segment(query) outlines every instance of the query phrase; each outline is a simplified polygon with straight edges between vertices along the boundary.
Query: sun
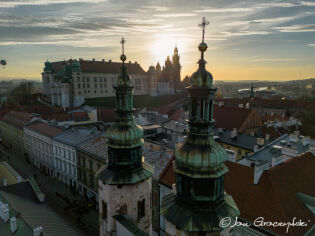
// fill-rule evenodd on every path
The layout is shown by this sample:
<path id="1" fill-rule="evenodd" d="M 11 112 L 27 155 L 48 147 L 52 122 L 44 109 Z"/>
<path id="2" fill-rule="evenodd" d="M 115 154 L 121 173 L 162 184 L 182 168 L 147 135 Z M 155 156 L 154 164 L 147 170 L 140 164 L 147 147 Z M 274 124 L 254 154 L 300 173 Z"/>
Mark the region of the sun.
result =
<path id="1" fill-rule="evenodd" d="M 182 46 L 181 42 L 177 41 L 173 36 L 169 35 L 160 35 L 154 42 L 152 45 L 152 50 L 155 60 L 161 64 L 163 64 L 167 57 L 168 56 L 172 57 L 174 50 L 175 46 L 177 46 L 179 50 L 183 47 Z"/>

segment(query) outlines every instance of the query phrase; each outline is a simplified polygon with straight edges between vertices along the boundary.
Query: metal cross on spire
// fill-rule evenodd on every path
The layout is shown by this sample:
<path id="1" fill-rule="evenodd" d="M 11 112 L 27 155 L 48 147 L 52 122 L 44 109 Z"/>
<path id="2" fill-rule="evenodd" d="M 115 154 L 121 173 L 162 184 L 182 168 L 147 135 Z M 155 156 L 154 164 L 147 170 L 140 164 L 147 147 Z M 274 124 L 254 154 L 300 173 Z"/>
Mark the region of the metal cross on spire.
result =
<path id="1" fill-rule="evenodd" d="M 205 27 L 211 23 L 205 19 L 207 18 L 203 17 L 202 20 L 202 22 L 197 26 L 201 27 L 203 31 L 202 32 L 202 43 L 204 43 L 204 37 L 205 31 Z"/>
<path id="2" fill-rule="evenodd" d="M 122 53 L 124 56 L 124 43 L 126 42 L 123 36 L 120 42 L 122 45 Z"/>

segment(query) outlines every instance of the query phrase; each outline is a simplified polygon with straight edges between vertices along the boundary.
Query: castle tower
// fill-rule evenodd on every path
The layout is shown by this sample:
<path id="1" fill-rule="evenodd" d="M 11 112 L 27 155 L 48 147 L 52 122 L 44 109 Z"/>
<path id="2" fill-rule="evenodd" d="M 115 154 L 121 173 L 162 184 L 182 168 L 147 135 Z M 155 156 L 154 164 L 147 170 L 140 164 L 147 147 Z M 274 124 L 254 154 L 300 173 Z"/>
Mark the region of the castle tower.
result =
<path id="1" fill-rule="evenodd" d="M 204 42 L 204 28 L 208 23 L 204 17 L 201 26 L 203 29 L 202 42 L 199 46 L 201 57 L 198 70 L 191 77 L 191 85 L 187 88 L 189 93 L 189 124 L 190 128 L 186 140 L 176 146 L 174 169 L 176 177 L 176 191 L 165 196 L 162 201 L 161 214 L 165 217 L 166 235 L 181 235 L 200 236 L 219 235 L 222 230 L 219 223 L 224 217 L 231 217 L 232 220 L 239 215 L 239 211 L 232 197 L 226 194 L 224 190 L 224 177 L 228 170 L 224 163 L 227 159 L 226 151 L 213 139 L 213 135 L 212 126 L 214 122 L 213 117 L 213 102 L 215 95 L 216 89 L 213 85 L 213 77 L 205 68 L 204 52 L 207 50 L 207 46 Z"/>
<path id="2" fill-rule="evenodd" d="M 99 194 L 99 212 L 100 234 L 102 236 L 113 235 L 120 236 L 117 226 L 117 222 L 123 221 L 128 223 L 150 235 L 152 234 L 151 215 L 151 194 L 152 190 L 151 167 L 142 161 L 143 129 L 135 123 L 133 115 L 134 109 L 132 92 L 133 88 L 131 79 L 126 70 L 125 63 L 126 57 L 124 54 L 124 47 L 125 39 L 121 40 L 123 52 L 120 58 L 122 61 L 121 75 L 118 77 L 116 85 L 114 86 L 116 97 L 116 120 L 114 125 L 107 131 L 108 145 L 108 158 L 109 160 L 107 168 L 98 174 Z"/>
<path id="3" fill-rule="evenodd" d="M 180 57 L 178 53 L 178 50 L 177 45 L 174 50 L 174 53 L 172 59 L 173 72 L 173 76 L 174 84 L 173 82 L 174 88 L 174 92 L 176 92 L 176 90 L 179 86 L 181 81 L 180 70 L 181 70 L 181 66 L 179 61 Z"/>
<path id="4" fill-rule="evenodd" d="M 249 96 L 250 98 L 254 98 L 254 87 L 252 82 L 250 93 Z"/>

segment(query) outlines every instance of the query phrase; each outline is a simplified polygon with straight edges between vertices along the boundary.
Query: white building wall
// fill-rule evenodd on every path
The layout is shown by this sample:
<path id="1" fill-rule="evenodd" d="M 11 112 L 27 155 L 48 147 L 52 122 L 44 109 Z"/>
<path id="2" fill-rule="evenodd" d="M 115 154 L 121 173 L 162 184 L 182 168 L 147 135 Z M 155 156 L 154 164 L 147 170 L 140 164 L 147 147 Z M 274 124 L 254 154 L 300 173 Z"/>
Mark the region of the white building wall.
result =
<path id="1" fill-rule="evenodd" d="M 76 188 L 78 187 L 77 180 L 77 176 L 76 149 L 73 147 L 62 143 L 55 140 L 53 140 L 53 151 L 54 159 L 55 175 L 58 179 L 59 180 L 69 185 L 75 186 Z"/>
<path id="2" fill-rule="evenodd" d="M 33 164 L 39 169 L 43 166 L 47 168 L 46 173 L 52 176 L 54 175 L 54 161 L 52 149 L 52 140 L 51 138 L 41 134 L 26 127 L 25 129 L 24 127 L 24 136 L 26 147 L 27 152 L 28 152 L 31 163 Z"/>

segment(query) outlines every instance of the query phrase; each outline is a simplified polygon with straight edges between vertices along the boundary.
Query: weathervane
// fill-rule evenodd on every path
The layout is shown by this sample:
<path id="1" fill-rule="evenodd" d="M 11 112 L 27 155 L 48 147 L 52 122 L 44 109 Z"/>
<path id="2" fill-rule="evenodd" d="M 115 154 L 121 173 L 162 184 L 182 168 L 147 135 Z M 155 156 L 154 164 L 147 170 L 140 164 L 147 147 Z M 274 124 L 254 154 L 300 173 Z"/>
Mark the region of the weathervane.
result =
<path id="1" fill-rule="evenodd" d="M 205 16 L 204 18 L 203 16 L 202 21 L 198 26 L 202 28 L 202 43 L 204 43 L 205 28 L 206 26 L 210 24 L 210 22 L 206 20 Z"/>

